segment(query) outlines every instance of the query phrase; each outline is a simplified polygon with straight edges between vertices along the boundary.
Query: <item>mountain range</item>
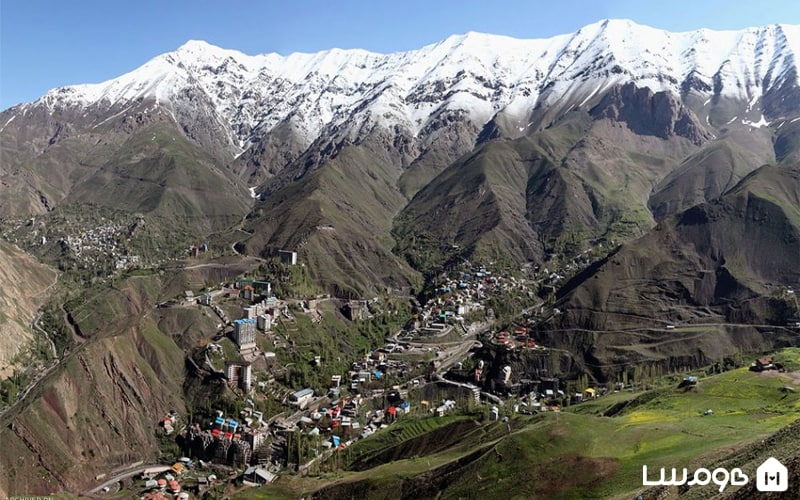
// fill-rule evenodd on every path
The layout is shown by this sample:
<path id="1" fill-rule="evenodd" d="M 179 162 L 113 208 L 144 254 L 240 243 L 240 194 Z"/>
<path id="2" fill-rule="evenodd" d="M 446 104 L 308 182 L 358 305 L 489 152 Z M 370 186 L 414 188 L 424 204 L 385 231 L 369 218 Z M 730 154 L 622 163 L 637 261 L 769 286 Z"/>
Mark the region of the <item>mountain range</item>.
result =
<path id="1" fill-rule="evenodd" d="M 506 272 L 529 271 L 545 304 L 530 331 L 538 343 L 569 354 L 570 365 L 599 382 L 624 380 L 632 369 L 671 374 L 796 342 L 787 326 L 800 315 L 794 293 L 800 286 L 800 92 L 796 56 L 800 51 L 800 26 L 773 25 L 736 31 L 671 33 L 623 20 L 606 20 L 551 39 L 526 40 L 476 33 L 457 35 L 418 50 L 388 54 L 336 49 L 313 54 L 249 55 L 193 40 L 112 81 L 56 88 L 38 99 L 0 111 L 0 228 L 4 239 L 15 240 L 74 279 L 104 277 L 115 268 L 99 266 L 106 248 L 149 265 L 205 241 L 215 253 L 268 257 L 280 249 L 295 250 L 315 286 L 341 298 L 374 297 L 387 288 L 417 292 L 447 267 L 468 260 Z M 231 280 L 259 263 L 232 255 L 225 263 L 138 271 L 41 312 L 60 321 L 72 345 L 21 401 L 1 414 L 0 492 L 84 491 L 109 469 L 159 454 L 152 424 L 174 410 L 183 415 L 208 388 L 200 384 L 197 364 L 185 353 L 217 332 L 216 319 L 200 309 L 159 307 L 194 287 Z M 0 247 L 0 270 L 13 311 L 5 320 L 23 333 L 55 273 L 4 242 Z M 12 369 L 22 346 L 1 338 L 0 369 Z M 518 434 L 508 427 L 507 463 L 530 465 L 512 454 Z M 514 369 L 526 360 L 504 352 Z M 496 443 L 485 456 L 502 461 Z M 111 241 L 105 248 L 91 248 L 94 240 Z"/>
<path id="2" fill-rule="evenodd" d="M 795 165 L 800 123 L 800 93 L 795 55 L 800 49 L 800 26 L 773 25 L 743 30 L 672 33 L 622 20 L 605 20 L 550 39 L 524 40 L 478 33 L 460 34 L 417 50 L 387 54 L 335 49 L 313 54 L 248 55 L 194 40 L 113 81 L 56 88 L 32 103 L 16 105 L 0 113 L 3 162 L 0 177 L 5 192 L 0 207 L 8 215 L 44 214 L 58 207 L 93 205 L 166 219 L 177 217 L 196 234 L 225 233 L 241 252 L 265 256 L 279 249 L 297 249 L 316 281 L 340 296 L 359 296 L 385 287 L 419 285 L 421 275 L 452 259 L 478 257 L 540 263 L 598 241 L 624 242 L 643 235 L 691 207 L 719 199 L 763 164 Z"/>

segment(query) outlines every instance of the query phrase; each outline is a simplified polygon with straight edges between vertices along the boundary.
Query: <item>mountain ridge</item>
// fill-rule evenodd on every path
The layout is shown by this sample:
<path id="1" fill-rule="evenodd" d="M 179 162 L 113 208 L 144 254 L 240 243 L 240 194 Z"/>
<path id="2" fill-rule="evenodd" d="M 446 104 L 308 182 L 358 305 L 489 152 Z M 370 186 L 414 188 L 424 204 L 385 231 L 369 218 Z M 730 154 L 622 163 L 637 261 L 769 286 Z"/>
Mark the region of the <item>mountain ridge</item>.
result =
<path id="1" fill-rule="evenodd" d="M 470 32 L 413 50 L 383 54 L 356 49 L 334 49 L 313 53 L 294 53 L 283 57 L 274 53 L 252 56 L 199 41 L 189 41 L 176 50 L 155 57 L 139 68 L 106 82 L 55 88 L 33 103 L 18 105 L 24 114 L 28 106 L 101 105 L 109 109 L 144 98 L 176 107 L 186 88 L 196 88 L 213 103 L 229 135 L 229 146 L 240 155 L 256 131 L 269 132 L 284 120 L 293 119 L 307 147 L 327 126 L 344 123 L 361 102 L 357 92 L 371 100 L 367 106 L 375 115 L 383 114 L 387 125 L 400 124 L 415 137 L 441 108 L 429 99 L 439 80 L 450 84 L 444 100 L 454 109 L 466 109 L 479 127 L 501 112 L 517 120 L 518 133 L 526 129 L 527 110 L 539 103 L 550 105 L 566 98 L 579 106 L 614 84 L 632 80 L 655 91 L 670 90 L 676 93 L 689 89 L 703 94 L 745 99 L 751 104 L 785 79 L 797 83 L 797 72 L 791 73 L 800 36 L 800 26 L 773 25 L 736 31 L 700 30 L 674 34 L 623 20 L 604 20 L 584 27 L 576 32 L 543 39 L 524 39 Z"/>

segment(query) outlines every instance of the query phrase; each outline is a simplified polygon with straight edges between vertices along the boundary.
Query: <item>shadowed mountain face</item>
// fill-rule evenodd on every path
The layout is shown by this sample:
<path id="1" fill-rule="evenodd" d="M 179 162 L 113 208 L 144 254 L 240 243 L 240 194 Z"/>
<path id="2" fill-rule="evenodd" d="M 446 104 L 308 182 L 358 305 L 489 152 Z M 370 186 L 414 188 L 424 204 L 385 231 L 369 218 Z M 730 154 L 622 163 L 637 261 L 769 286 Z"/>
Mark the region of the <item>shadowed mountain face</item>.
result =
<path id="1" fill-rule="evenodd" d="M 663 220 L 641 238 L 623 245 L 606 259 L 570 281 L 559 293 L 559 314 L 551 318 L 541 335 L 544 341 L 563 346 L 579 346 L 587 360 L 633 364 L 645 360 L 665 364 L 667 368 L 695 365 L 734 354 L 739 349 L 766 349 L 783 339 L 782 328 L 795 314 L 793 296 L 784 293 L 800 281 L 800 170 L 797 165 L 762 166 L 716 200 L 698 205 Z M 607 368 L 596 373 L 600 378 L 612 375 Z M 764 325 L 761 329 L 744 325 Z"/>

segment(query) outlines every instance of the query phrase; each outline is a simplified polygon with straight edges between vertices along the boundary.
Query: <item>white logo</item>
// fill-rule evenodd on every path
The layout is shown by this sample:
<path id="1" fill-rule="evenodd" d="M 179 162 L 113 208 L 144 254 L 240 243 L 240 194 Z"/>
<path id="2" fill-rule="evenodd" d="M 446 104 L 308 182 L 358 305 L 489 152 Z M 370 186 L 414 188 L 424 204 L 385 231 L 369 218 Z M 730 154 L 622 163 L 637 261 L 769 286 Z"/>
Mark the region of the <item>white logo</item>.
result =
<path id="1" fill-rule="evenodd" d="M 703 467 L 695 470 L 690 480 L 689 471 L 685 468 L 679 469 L 673 468 L 669 469 L 661 468 L 658 479 L 649 479 L 647 466 L 643 465 L 643 486 L 678 486 L 685 485 L 692 486 L 697 485 L 704 486 L 713 483 L 719 487 L 719 492 L 722 493 L 728 485 L 739 486 L 747 484 L 749 480 L 748 476 L 739 468 L 734 468 L 729 471 L 723 468 L 717 468 L 711 471 Z M 770 457 L 757 469 L 756 486 L 759 492 L 783 492 L 788 490 L 788 470 L 777 459 Z"/>
<path id="2" fill-rule="evenodd" d="M 773 457 L 769 457 L 757 470 L 757 477 L 756 486 L 759 492 L 782 492 L 788 490 L 788 469 L 779 461 Z"/>

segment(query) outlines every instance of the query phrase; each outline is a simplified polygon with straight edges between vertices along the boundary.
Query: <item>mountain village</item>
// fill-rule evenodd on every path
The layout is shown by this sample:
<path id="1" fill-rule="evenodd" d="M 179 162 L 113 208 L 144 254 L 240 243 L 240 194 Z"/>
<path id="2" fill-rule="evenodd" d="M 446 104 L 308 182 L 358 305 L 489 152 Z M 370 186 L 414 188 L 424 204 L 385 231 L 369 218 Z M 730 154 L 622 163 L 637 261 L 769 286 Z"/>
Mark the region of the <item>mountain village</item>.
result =
<path id="1" fill-rule="evenodd" d="M 96 493 L 111 493 L 124 486 L 151 500 L 202 494 L 217 485 L 259 486 L 276 480 L 282 473 L 306 474 L 323 466 L 334 455 L 405 418 L 436 418 L 459 412 L 481 412 L 489 420 L 505 419 L 512 413 L 558 412 L 561 406 L 604 395 L 608 387 L 586 387 L 568 396 L 563 379 L 544 376 L 535 381 L 525 374 L 512 373 L 511 365 L 495 369 L 473 356 L 483 348 L 504 352 L 521 351 L 549 358 L 549 350 L 532 340 L 524 323 L 512 331 L 494 331 L 494 311 L 486 306 L 488 299 L 501 292 L 514 291 L 542 304 L 534 291 L 546 288 L 565 276 L 546 270 L 537 270 L 541 280 L 533 281 L 497 273 L 484 266 L 474 266 L 450 276 L 442 274 L 428 303 L 419 306 L 416 314 L 399 330 L 352 361 L 349 370 L 331 375 L 321 387 L 284 385 L 290 365 L 281 365 L 282 352 L 295 345 L 290 331 L 300 315 L 316 326 L 322 319 L 322 303 L 336 301 L 329 296 L 315 296 L 300 300 L 276 298 L 269 282 L 246 276 L 196 295 L 188 290 L 183 296 L 158 307 L 206 308 L 220 320 L 217 337 L 203 341 L 192 357 L 198 368 L 225 382 L 239 411 L 214 410 L 208 415 L 166 415 L 156 424 L 165 439 L 179 443 L 183 455 L 173 463 L 149 466 L 121 481 L 100 476 Z M 339 313 L 355 324 L 386 313 L 377 299 L 344 301 Z M 310 353 L 309 369 L 320 370 L 330 361 L 320 354 Z M 297 255 L 290 251 L 281 259 L 288 265 L 297 265 Z M 576 258 L 565 272 L 574 271 L 581 260 Z"/>
<path id="2" fill-rule="evenodd" d="M 800 252 L 800 71 L 800 25 L 774 24 L 736 30 L 667 31 L 627 20 L 605 19 L 544 40 L 468 32 L 411 50 L 386 53 L 355 49 L 249 55 L 194 39 L 108 81 L 54 88 L 34 101 L 0 110 L 3 163 L 0 169 L 0 355 L 11 376 L 0 383 L 0 497 L 75 494 L 98 499 L 293 498 L 667 498 L 688 491 L 674 482 L 642 489 L 640 468 L 673 467 L 676 461 L 740 466 L 750 475 L 768 454 L 800 472 Z M 751 498 L 749 484 L 731 494 Z"/>

